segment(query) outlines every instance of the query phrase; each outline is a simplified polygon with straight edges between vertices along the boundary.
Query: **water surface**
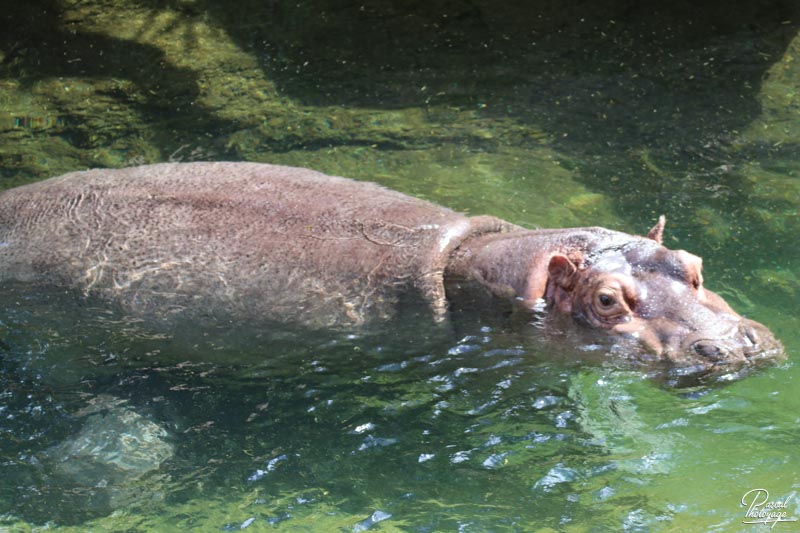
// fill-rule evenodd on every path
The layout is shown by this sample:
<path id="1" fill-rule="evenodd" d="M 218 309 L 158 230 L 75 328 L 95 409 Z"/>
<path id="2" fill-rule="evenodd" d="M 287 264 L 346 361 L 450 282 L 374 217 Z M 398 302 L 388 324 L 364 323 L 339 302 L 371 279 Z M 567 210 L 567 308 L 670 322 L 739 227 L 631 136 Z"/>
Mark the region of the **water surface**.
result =
<path id="1" fill-rule="evenodd" d="M 300 165 L 383 184 L 471 214 L 487 213 L 530 227 L 601 225 L 642 235 L 662 212 L 668 216 L 665 244 L 703 256 L 706 282 L 740 312 L 768 325 L 786 346 L 789 361 L 745 376 L 725 375 L 699 382 L 618 362 L 608 346 L 571 333 L 542 332 L 548 317 L 459 316 L 443 327 L 415 320 L 371 332 L 265 331 L 243 325 L 158 327 L 68 294 L 5 285 L 0 302 L 0 529 L 153 531 L 174 530 L 587 531 L 750 531 L 740 499 L 752 488 L 768 489 L 772 500 L 791 500 L 787 515 L 800 518 L 798 440 L 798 349 L 800 157 L 792 64 L 800 15 L 792 2 L 764 12 L 741 5 L 722 20 L 710 11 L 628 11 L 620 3 L 594 8 L 466 5 L 364 8 L 354 4 L 308 6 L 280 2 L 235 13 L 220 2 L 46 3 L 48 16 L 3 37 L 0 172 L 6 187 L 89 166 L 117 166 L 169 160 L 236 159 Z"/>

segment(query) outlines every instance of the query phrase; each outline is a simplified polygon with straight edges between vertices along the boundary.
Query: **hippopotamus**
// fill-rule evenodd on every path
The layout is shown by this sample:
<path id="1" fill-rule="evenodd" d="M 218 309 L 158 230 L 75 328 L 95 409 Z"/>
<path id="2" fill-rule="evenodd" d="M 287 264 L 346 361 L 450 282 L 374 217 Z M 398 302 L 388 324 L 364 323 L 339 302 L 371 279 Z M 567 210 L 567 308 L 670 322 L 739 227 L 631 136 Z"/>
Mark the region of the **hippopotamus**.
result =
<path id="1" fill-rule="evenodd" d="M 651 359 L 679 364 L 715 365 L 741 363 L 782 353 L 781 345 L 764 325 L 738 315 L 720 296 L 704 287 L 700 258 L 682 250 L 671 250 L 663 246 L 664 217 L 643 237 L 597 227 L 530 230 L 490 216 L 471 216 L 370 183 L 327 175 L 307 169 L 253 163 L 195 162 L 81 171 L 5 191 L 0 196 L 0 281 L 47 283 L 119 305 L 126 313 L 164 318 L 189 313 L 236 320 L 260 320 L 312 328 L 351 329 L 390 319 L 410 296 L 422 304 L 431 321 L 446 321 L 451 292 L 465 285 L 478 285 L 493 299 L 506 300 L 522 311 L 544 308 L 628 343 L 635 342 L 642 354 Z"/>

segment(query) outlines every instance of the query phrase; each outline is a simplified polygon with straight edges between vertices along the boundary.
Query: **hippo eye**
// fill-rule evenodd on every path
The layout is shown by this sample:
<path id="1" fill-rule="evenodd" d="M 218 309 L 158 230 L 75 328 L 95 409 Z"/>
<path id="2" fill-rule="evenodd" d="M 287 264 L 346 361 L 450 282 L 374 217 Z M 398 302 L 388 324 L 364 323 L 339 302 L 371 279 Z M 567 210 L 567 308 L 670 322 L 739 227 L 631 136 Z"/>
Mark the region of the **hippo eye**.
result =
<path id="1" fill-rule="evenodd" d="M 595 292 L 593 299 L 593 307 L 599 318 L 603 320 L 620 319 L 628 314 L 628 308 L 622 299 L 622 295 L 618 291 L 611 288 L 603 288 Z"/>
<path id="2" fill-rule="evenodd" d="M 598 302 L 602 308 L 607 309 L 612 308 L 615 303 L 615 299 L 611 295 L 605 294 L 600 294 L 598 297 Z"/>
<path id="3" fill-rule="evenodd" d="M 610 314 L 620 307 L 617 297 L 613 292 L 609 292 L 605 290 L 600 290 L 595 295 L 595 307 L 601 314 L 606 315 Z"/>

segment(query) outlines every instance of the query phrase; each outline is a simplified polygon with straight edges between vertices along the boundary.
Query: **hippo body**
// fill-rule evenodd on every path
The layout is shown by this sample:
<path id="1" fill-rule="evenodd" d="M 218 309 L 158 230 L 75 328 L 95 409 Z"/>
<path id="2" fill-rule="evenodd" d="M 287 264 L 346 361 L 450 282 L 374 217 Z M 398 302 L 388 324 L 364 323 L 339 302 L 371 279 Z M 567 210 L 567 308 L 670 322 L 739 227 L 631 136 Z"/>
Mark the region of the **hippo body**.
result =
<path id="1" fill-rule="evenodd" d="M 196 310 L 233 319 L 257 317 L 320 328 L 355 325 L 391 316 L 399 297 L 414 291 L 428 301 L 434 317 L 441 318 L 446 310 L 442 276 L 447 257 L 465 237 L 483 232 L 512 229 L 511 225 L 490 217 L 468 218 L 442 207 L 380 187 L 297 168 L 245 163 L 190 163 L 78 172 L 11 190 L 0 194 L 0 280 L 46 281 L 54 285 L 71 287 L 121 304 L 128 313 L 166 315 Z"/>
<path id="2" fill-rule="evenodd" d="M 42 282 L 69 287 L 120 304 L 126 312 L 163 317 L 197 313 L 234 320 L 260 319 L 314 327 L 351 327 L 393 316 L 400 301 L 410 294 L 426 302 L 433 320 L 445 319 L 449 291 L 469 283 L 530 310 L 542 302 L 583 324 L 640 343 L 649 356 L 682 364 L 728 364 L 782 351 L 767 327 L 739 316 L 718 296 L 703 287 L 699 257 L 662 247 L 663 217 L 645 238 L 599 228 L 528 230 L 489 216 L 467 217 L 446 208 L 374 185 L 297 168 L 247 163 L 187 163 L 77 172 L 0 193 L 0 281 Z"/>

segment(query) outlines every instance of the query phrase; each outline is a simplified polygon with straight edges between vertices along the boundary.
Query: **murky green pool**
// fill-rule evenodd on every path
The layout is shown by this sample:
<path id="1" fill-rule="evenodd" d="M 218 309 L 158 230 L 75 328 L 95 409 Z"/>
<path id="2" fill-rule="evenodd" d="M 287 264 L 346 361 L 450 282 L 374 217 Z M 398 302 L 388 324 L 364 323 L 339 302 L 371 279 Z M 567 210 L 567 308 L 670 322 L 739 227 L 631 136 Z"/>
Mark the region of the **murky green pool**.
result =
<path id="1" fill-rule="evenodd" d="M 397 324 L 376 333 L 262 332 L 242 325 L 166 328 L 134 320 L 94 302 L 7 286 L 0 297 L 0 531 L 234 531 L 756 531 L 745 505 L 769 492 L 769 502 L 787 502 L 786 519 L 800 518 L 800 371 L 794 361 L 800 351 L 800 147 L 798 7 L 789 1 L 761 11 L 741 4 L 719 12 L 610 3 L 597 7 L 542 2 L 532 6 L 434 2 L 429 5 L 271 2 L 166 2 L 37 1 L 5 14 L 0 61 L 0 188 L 90 166 L 119 166 L 169 160 L 234 159 L 297 165 L 379 183 L 472 214 L 488 213 L 530 227 L 598 225 L 643 234 L 663 212 L 668 218 L 665 244 L 703 256 L 706 283 L 742 313 L 768 325 L 785 344 L 789 360 L 740 379 L 693 383 L 619 364 L 594 344 L 543 335 L 538 320 L 459 316 L 443 328 L 424 323 Z M 774 531 L 800 528 L 788 521 Z"/>

